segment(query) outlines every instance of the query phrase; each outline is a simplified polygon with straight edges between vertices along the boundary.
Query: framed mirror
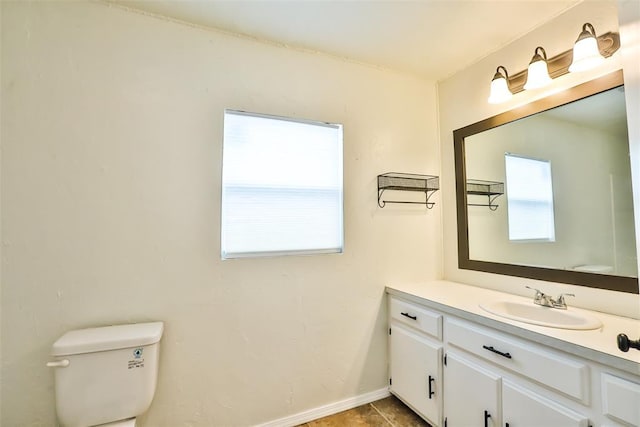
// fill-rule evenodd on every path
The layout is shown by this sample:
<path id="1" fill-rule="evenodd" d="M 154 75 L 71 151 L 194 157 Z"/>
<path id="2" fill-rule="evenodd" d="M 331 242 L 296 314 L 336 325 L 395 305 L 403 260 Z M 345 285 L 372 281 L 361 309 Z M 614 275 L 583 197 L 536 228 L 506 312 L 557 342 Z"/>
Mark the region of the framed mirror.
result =
<path id="1" fill-rule="evenodd" d="M 627 126 L 622 70 L 454 131 L 459 268 L 632 293 L 638 293 L 638 272 Z"/>

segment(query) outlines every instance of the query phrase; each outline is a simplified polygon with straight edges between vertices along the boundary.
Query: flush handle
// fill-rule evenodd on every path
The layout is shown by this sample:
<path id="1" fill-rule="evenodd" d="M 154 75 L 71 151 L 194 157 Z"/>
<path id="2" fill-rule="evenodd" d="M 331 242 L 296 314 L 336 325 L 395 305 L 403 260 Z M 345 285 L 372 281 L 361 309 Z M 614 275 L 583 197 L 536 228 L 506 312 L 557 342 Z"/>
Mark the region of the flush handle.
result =
<path id="1" fill-rule="evenodd" d="M 47 367 L 56 368 L 60 367 L 65 368 L 63 367 L 68 367 L 70 363 L 68 359 L 64 359 L 62 360 L 61 360 L 53 362 L 47 362 L 46 365 Z"/>

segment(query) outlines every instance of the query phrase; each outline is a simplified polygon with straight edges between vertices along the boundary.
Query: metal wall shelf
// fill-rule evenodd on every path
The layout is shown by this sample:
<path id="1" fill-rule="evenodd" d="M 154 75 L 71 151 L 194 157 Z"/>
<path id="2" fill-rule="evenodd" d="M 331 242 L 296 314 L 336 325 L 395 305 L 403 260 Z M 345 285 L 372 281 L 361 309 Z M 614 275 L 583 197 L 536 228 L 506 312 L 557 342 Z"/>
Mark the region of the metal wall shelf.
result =
<path id="1" fill-rule="evenodd" d="M 488 204 L 466 203 L 470 206 L 478 206 L 489 207 L 490 211 L 495 211 L 499 205 L 493 203 L 500 196 L 504 194 L 504 183 L 500 182 L 492 181 L 469 179 L 466 184 L 467 195 L 478 196 L 486 196 L 488 200 Z"/>
<path id="2" fill-rule="evenodd" d="M 400 173 L 390 172 L 377 176 L 378 186 L 378 204 L 380 208 L 384 208 L 387 203 L 410 204 L 424 204 L 430 210 L 436 203 L 428 201 L 434 192 L 439 189 L 439 176 Z M 425 194 L 425 202 L 411 201 L 389 200 L 382 200 L 382 194 L 387 190 L 421 192 Z"/>

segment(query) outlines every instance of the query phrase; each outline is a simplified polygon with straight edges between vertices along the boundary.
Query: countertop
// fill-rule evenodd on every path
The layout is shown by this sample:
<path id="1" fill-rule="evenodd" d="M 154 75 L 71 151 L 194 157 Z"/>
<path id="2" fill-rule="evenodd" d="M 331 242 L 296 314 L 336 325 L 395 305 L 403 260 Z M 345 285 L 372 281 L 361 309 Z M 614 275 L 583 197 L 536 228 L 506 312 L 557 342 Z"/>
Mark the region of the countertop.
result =
<path id="1" fill-rule="evenodd" d="M 385 288 L 389 294 L 398 296 L 452 315 L 506 332 L 558 349 L 577 356 L 617 368 L 635 375 L 640 375 L 640 351 L 631 348 L 626 354 L 617 348 L 617 334 L 624 333 L 632 340 L 640 339 L 640 320 L 576 308 L 569 306 L 569 311 L 589 313 L 600 319 L 604 326 L 594 330 L 567 330 L 534 325 L 504 318 L 487 312 L 478 306 L 483 302 L 499 301 L 528 302 L 533 303 L 532 299 L 478 287 L 443 280 L 424 283 L 393 285 L 389 285 Z"/>

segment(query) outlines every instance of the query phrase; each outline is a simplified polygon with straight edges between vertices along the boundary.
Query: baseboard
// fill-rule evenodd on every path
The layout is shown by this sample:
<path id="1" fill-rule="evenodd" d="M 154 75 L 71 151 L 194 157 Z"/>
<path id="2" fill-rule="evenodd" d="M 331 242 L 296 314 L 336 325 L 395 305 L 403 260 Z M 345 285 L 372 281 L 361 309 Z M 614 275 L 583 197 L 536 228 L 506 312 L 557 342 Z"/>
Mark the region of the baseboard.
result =
<path id="1" fill-rule="evenodd" d="M 293 427 L 320 418 L 327 416 L 378 400 L 390 396 L 389 389 L 385 388 L 356 396 L 340 401 L 332 403 L 296 414 L 262 424 L 255 427 Z"/>

